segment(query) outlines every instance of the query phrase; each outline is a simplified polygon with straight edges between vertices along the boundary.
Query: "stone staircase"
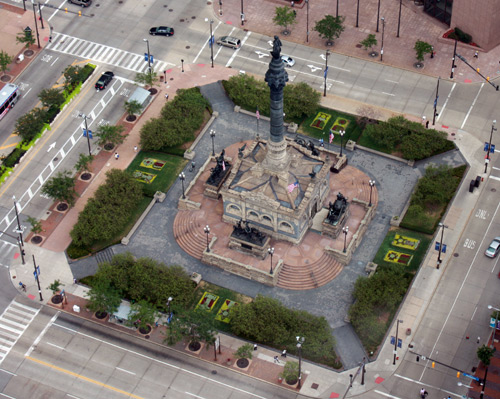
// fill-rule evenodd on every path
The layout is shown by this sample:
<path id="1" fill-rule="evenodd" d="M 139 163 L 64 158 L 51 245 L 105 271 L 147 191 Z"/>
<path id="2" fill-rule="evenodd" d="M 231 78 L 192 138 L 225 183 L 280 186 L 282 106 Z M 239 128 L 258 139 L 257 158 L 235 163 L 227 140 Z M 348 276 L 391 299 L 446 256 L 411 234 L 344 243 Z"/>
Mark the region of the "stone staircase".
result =
<path id="1" fill-rule="evenodd" d="M 285 263 L 282 268 L 279 275 L 277 286 L 284 289 L 301 290 L 314 289 L 326 284 L 335 278 L 343 269 L 343 265 L 337 261 L 331 256 L 325 253 L 324 253 L 319 260 L 309 265 L 289 265 Z"/>
<path id="2" fill-rule="evenodd" d="M 203 253 L 206 248 L 206 237 L 203 233 L 204 223 L 197 219 L 192 217 L 193 213 L 189 211 L 179 211 L 174 221 L 173 229 L 174 237 L 181 248 L 187 253 L 197 259 L 201 259 Z"/>

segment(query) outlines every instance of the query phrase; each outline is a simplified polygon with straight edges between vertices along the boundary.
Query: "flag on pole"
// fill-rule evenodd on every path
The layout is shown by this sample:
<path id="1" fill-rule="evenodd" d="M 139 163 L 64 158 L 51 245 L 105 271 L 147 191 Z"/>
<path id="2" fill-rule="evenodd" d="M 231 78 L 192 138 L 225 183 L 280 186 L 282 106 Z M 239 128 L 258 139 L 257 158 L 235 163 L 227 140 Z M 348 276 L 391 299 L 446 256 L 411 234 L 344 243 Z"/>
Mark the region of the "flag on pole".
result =
<path id="1" fill-rule="evenodd" d="M 298 183 L 296 182 L 294 183 L 293 183 L 289 185 L 288 186 L 288 192 L 291 193 L 293 192 L 296 187 L 298 187 Z"/>
<path id="2" fill-rule="evenodd" d="M 223 160 L 222 164 L 222 168 L 224 172 L 226 169 L 225 163 Z"/>
<path id="3" fill-rule="evenodd" d="M 329 143 L 333 143 L 332 142 L 334 138 L 334 136 L 332 130 L 330 130 L 329 139 Z"/>
<path id="4" fill-rule="evenodd" d="M 261 119 L 260 118 L 260 113 L 258 108 L 257 106 L 256 115 L 257 120 Z"/>

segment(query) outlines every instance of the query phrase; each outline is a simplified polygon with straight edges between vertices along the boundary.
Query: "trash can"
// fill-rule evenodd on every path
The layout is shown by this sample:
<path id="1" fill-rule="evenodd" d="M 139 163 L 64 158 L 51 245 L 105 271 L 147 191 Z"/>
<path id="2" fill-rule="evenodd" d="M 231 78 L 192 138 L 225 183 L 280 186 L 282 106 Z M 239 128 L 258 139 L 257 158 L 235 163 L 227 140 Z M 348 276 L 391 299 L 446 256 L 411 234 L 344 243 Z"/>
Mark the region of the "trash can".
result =
<path id="1" fill-rule="evenodd" d="M 477 176 L 475 182 L 475 187 L 479 187 L 479 185 L 481 181 L 481 176 Z"/>
<path id="2" fill-rule="evenodd" d="M 473 193 L 475 186 L 476 182 L 473 178 L 470 183 L 469 190 L 470 193 Z"/>

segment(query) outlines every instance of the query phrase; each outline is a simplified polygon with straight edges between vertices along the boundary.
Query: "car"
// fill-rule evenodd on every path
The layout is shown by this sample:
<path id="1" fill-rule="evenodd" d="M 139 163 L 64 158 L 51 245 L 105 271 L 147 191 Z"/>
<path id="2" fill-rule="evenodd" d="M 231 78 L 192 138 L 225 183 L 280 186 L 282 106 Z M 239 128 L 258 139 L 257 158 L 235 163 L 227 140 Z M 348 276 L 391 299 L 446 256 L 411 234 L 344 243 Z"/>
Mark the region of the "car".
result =
<path id="1" fill-rule="evenodd" d="M 174 29 L 169 27 L 164 26 L 161 26 L 157 27 L 153 27 L 150 29 L 149 34 L 155 36 L 155 35 L 166 36 L 173 36 L 174 34 Z"/>
<path id="2" fill-rule="evenodd" d="M 286 67 L 293 67 L 295 64 L 295 60 L 289 56 L 285 55 L 282 55 L 281 58 Z"/>
<path id="3" fill-rule="evenodd" d="M 494 238 L 487 249 L 486 248 L 485 254 L 487 257 L 494 258 L 499 254 L 500 250 L 500 237 L 495 237 L 497 238 Z"/>
<path id="4" fill-rule="evenodd" d="M 91 5 L 92 4 L 92 0 L 69 0 L 70 3 L 81 6 L 82 7 L 87 7 Z"/>
<path id="5" fill-rule="evenodd" d="M 95 85 L 96 90 L 99 91 L 105 89 L 109 82 L 113 79 L 114 75 L 114 73 L 110 71 L 106 71 L 108 72 L 103 73 Z"/>
<path id="6" fill-rule="evenodd" d="M 241 46 L 241 42 L 238 38 L 230 36 L 222 36 L 215 42 L 220 46 L 224 46 L 229 47 L 235 49 L 239 49 Z"/>

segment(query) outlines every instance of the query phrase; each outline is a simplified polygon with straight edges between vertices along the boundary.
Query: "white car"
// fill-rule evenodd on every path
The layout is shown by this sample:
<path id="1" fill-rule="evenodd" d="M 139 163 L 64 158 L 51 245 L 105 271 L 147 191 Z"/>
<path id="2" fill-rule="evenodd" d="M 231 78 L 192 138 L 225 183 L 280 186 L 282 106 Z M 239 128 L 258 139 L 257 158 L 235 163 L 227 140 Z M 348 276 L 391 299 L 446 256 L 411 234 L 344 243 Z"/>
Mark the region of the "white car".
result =
<path id="1" fill-rule="evenodd" d="M 485 252 L 485 254 L 487 257 L 494 258 L 497 256 L 500 251 L 500 237 L 495 237 L 497 238 L 494 238 Z"/>
<path id="2" fill-rule="evenodd" d="M 295 60 L 289 56 L 285 55 L 282 55 L 281 58 L 286 67 L 293 67 L 295 64 Z"/>

